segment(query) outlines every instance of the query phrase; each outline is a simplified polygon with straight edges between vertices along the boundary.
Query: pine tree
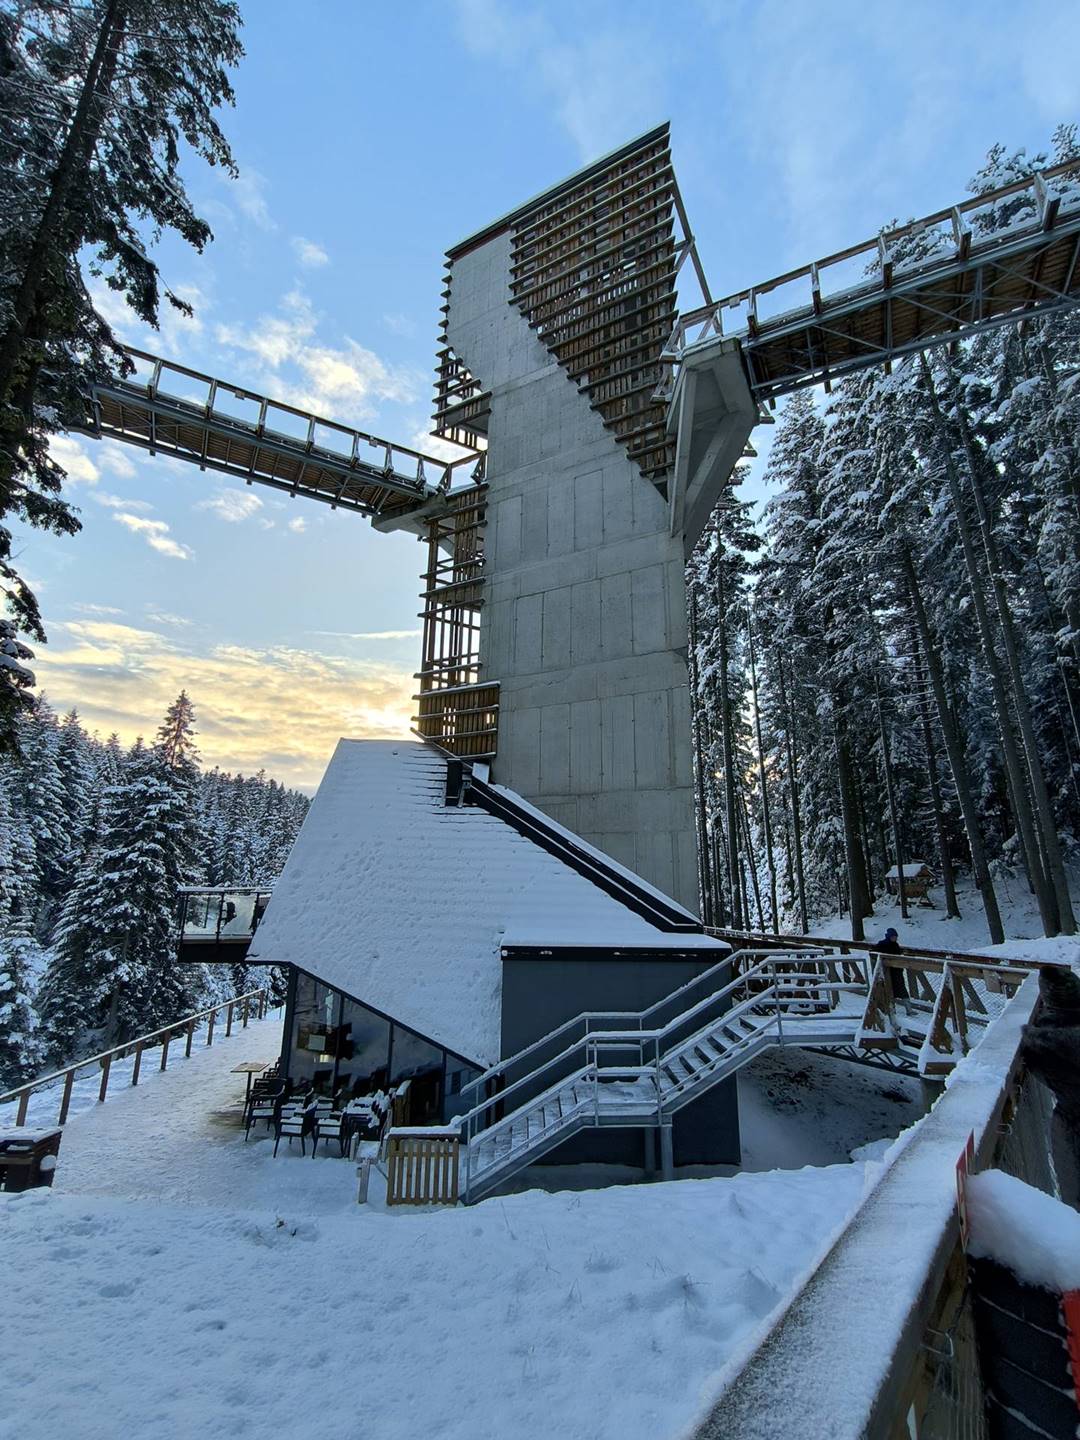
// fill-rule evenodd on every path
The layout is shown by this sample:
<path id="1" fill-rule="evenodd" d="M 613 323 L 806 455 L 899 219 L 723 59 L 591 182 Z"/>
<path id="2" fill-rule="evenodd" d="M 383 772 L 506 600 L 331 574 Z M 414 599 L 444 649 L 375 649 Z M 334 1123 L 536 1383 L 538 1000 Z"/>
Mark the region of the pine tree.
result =
<path id="1" fill-rule="evenodd" d="M 214 165 L 235 168 L 214 110 L 233 99 L 225 69 L 239 60 L 238 11 L 232 0 L 89 0 L 81 5 L 41 2 L 0 10 L 0 320 L 0 521 L 9 513 L 28 524 L 70 535 L 79 529 L 78 517 L 61 494 L 63 471 L 49 456 L 48 437 L 82 414 L 86 376 L 124 368 L 126 363 L 107 324 L 93 306 L 79 257 L 89 253 L 89 272 L 123 295 L 141 320 L 157 325 L 161 280 L 141 231 L 173 230 L 200 251 L 211 234 L 191 205 L 180 175 L 180 158 L 184 146 Z M 13 565 L 10 530 L 0 523 L 0 588 L 20 629 L 42 641 L 44 637 L 37 599 Z M 0 739 L 9 742 L 20 689 L 8 678 L 0 688 Z M 165 299 L 182 310 L 186 305 L 167 290 Z"/>

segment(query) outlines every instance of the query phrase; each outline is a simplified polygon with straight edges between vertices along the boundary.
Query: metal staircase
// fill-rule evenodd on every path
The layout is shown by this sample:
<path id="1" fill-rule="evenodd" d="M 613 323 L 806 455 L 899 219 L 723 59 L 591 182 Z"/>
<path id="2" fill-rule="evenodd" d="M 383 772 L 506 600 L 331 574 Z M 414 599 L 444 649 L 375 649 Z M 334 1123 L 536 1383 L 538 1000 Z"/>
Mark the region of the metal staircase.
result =
<path id="1" fill-rule="evenodd" d="M 671 1168 L 671 1116 L 735 1073 L 759 1052 L 776 1045 L 822 1048 L 857 1045 L 863 1037 L 867 990 L 858 980 L 838 978 L 837 957 L 821 951 L 738 952 L 642 1012 L 579 1015 L 518 1054 L 499 1063 L 466 1087 L 483 1098 L 457 1121 L 465 1146 L 461 1195 L 466 1204 L 476 1201 L 583 1128 L 616 1127 L 659 1130 L 665 1173 Z"/>

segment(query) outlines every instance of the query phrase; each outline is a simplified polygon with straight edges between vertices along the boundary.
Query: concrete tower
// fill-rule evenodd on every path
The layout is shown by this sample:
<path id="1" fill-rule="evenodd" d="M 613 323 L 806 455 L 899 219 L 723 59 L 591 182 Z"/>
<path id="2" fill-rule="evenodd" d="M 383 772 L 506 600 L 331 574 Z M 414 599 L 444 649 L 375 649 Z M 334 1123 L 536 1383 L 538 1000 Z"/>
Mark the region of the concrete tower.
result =
<path id="1" fill-rule="evenodd" d="M 461 671 L 461 640 L 425 644 L 425 672 L 458 687 L 463 709 L 481 686 L 491 702 L 498 682 L 497 741 L 473 748 L 492 757 L 492 776 L 695 911 L 698 887 L 693 794 L 684 561 L 716 498 L 706 479 L 727 477 L 753 423 L 754 407 L 738 368 L 745 413 L 697 480 L 693 505 L 685 483 L 675 493 L 676 449 L 669 396 L 657 397 L 666 375 L 662 355 L 676 318 L 675 280 L 681 260 L 692 250 L 672 172 L 666 124 L 574 176 L 449 250 L 436 420 L 439 433 L 465 444 L 487 444 L 482 538 L 469 541 L 466 561 L 482 553 L 484 584 L 470 592 L 480 613 L 478 668 Z M 451 738 L 444 697 L 438 723 L 425 731 L 422 696 L 421 732 Z M 479 571 L 457 566 L 458 597 Z"/>

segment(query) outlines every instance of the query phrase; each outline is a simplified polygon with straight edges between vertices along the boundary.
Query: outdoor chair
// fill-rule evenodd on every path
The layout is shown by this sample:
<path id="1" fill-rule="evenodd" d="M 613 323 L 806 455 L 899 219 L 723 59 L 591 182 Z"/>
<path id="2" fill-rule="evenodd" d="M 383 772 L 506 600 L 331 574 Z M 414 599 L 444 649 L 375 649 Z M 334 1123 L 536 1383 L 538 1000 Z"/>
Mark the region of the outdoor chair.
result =
<path id="1" fill-rule="evenodd" d="M 258 1121 L 265 1121 L 268 1130 L 272 1125 L 276 1126 L 285 1097 L 285 1086 L 281 1083 L 274 1089 L 254 1090 L 247 1105 L 245 1120 L 245 1143 L 252 1127 Z"/>
<path id="2" fill-rule="evenodd" d="M 321 1139 L 337 1141 L 341 1155 L 345 1155 L 346 1147 L 346 1132 L 343 1124 L 344 1118 L 341 1112 L 332 1110 L 324 1112 L 320 1110 L 317 1114 L 313 1139 L 313 1148 L 312 1157 L 315 1158 L 318 1142 Z"/>
<path id="3" fill-rule="evenodd" d="M 273 1153 L 276 1157 L 281 1138 L 287 1138 L 290 1148 L 293 1138 L 300 1138 L 302 1156 L 306 1153 L 304 1142 L 306 1137 L 314 1133 L 317 1113 L 314 1104 L 309 1104 L 302 1107 L 292 1108 L 282 1108 L 276 1124 L 275 1144 Z"/>

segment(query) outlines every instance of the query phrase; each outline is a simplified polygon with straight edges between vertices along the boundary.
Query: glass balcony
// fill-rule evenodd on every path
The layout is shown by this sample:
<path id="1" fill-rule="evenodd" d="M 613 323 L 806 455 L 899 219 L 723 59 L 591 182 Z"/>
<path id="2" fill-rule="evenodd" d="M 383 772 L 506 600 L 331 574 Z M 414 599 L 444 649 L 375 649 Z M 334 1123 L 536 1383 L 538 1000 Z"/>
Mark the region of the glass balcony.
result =
<path id="1" fill-rule="evenodd" d="M 222 944 L 250 942 L 272 894 L 269 888 L 237 886 L 219 887 L 184 887 L 180 892 L 179 921 L 179 942 Z"/>

